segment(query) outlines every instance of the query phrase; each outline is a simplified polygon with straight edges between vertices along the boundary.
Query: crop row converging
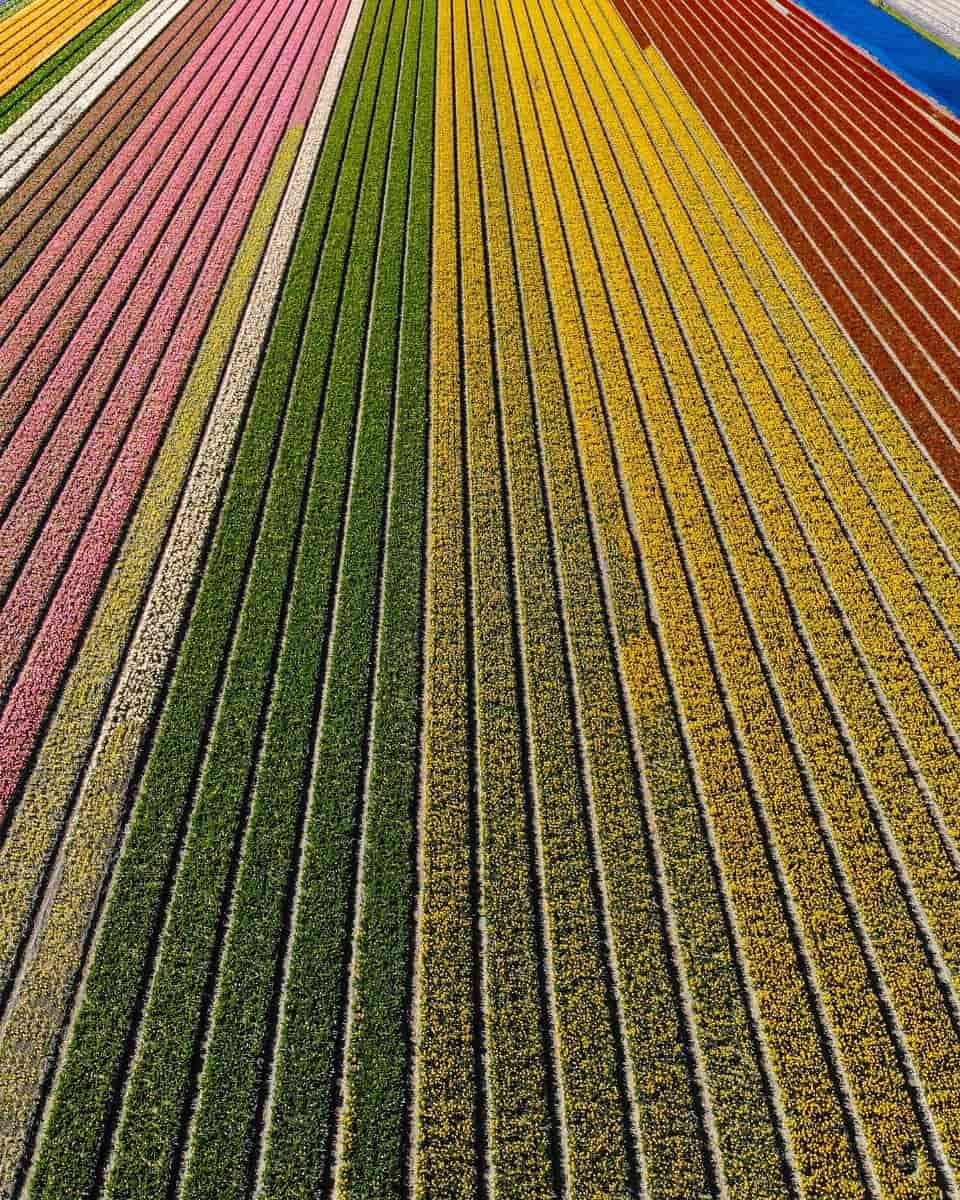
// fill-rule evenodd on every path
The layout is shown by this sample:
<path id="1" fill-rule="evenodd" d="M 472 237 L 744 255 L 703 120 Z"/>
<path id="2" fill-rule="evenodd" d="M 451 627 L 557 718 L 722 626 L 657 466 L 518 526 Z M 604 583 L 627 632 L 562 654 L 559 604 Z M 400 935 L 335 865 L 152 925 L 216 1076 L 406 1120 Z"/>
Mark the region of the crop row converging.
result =
<path id="1" fill-rule="evenodd" d="M 8 0 L 0 17 L 0 1197 L 44 1198 L 548 1197 L 960 1199 L 960 383 L 960 121 L 788 0 Z"/>

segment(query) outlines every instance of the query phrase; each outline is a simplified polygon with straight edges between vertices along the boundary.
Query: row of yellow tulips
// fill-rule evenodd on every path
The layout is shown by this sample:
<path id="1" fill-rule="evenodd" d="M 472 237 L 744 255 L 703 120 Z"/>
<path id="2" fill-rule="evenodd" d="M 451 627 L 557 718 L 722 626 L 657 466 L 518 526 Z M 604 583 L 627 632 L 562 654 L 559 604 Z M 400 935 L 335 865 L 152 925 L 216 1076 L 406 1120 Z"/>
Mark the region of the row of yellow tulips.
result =
<path id="1" fill-rule="evenodd" d="M 591 341 L 602 371 L 616 370 L 616 344 L 612 339 L 600 347 L 593 318 L 603 301 L 595 290 L 596 276 L 574 274 L 564 240 L 566 227 L 550 180 L 558 178 L 569 199 L 574 193 L 564 167 L 562 138 L 545 103 L 538 106 L 533 96 L 545 89 L 536 47 L 548 44 L 543 30 L 538 38 L 523 7 L 502 18 L 511 77 L 502 84 L 505 97 L 512 82 L 518 107 L 529 172 L 526 184 L 518 168 L 513 174 L 511 195 L 518 229 L 533 228 L 533 209 L 528 219 L 521 189 L 532 186 L 542 241 L 567 383 L 577 406 L 577 444 L 585 463 L 595 508 L 604 536 L 602 573 L 617 602 L 621 624 L 641 638 L 646 625 L 629 532 L 624 523 L 591 351 Z M 672 1112 L 661 1101 L 682 1085 L 666 1058 L 651 1064 L 649 1014 L 665 1015 L 649 982 L 642 990 L 634 973 L 650 950 L 640 934 L 639 910 L 627 892 L 628 881 L 645 871 L 635 833 L 643 824 L 638 797 L 624 786 L 595 788 L 600 822 L 612 851 L 605 857 L 621 977 L 624 1008 L 638 1091 L 640 1123 L 649 1176 L 665 1194 L 688 1195 L 707 1186 L 696 1140 L 675 1108 Z M 592 629 L 584 619 L 597 568 L 586 555 L 588 531 L 574 516 L 582 502 L 575 486 L 576 463 L 567 460 L 556 473 L 556 487 L 567 489 L 567 504 L 555 500 L 554 509 L 569 531 L 563 557 L 571 626 L 579 635 L 585 668 L 580 675 L 584 698 L 590 696 L 605 656 L 598 613 Z M 762 1104 L 754 1094 L 752 1108 L 759 1122 L 742 1140 L 761 1149 L 757 1159 L 771 1168 L 774 1151 Z M 751 1078 L 746 1070 L 737 1085 L 726 1074 L 728 1110 L 749 1108 Z M 595 745 L 601 762 L 611 751 L 603 747 L 602 712 L 593 704 Z M 534 277 L 523 292 L 526 310 L 533 311 L 545 286 Z M 556 414 L 544 428 L 548 449 L 553 436 L 559 443 L 553 453 L 560 453 L 562 420 Z M 635 656 L 624 655 L 624 662 L 635 668 L 630 686 L 651 687 Z M 508 165 L 512 139 L 503 123 L 500 130 Z M 768 1175 L 771 1194 L 776 1194 L 778 1173 L 775 1166 Z M 661 793 L 656 798 L 663 811 L 673 798 Z M 572 572 L 576 554 L 584 569 L 579 577 Z M 556 377 L 557 365 L 546 365 L 545 378 Z M 584 420 L 581 406 L 589 408 L 590 420 Z M 587 323 L 578 307 L 583 297 Z M 546 338 L 538 337 L 535 344 L 550 345 Z M 647 717 L 651 710 L 634 704 Z"/>
<path id="2" fill-rule="evenodd" d="M 686 262 L 698 264 L 708 281 L 710 268 L 695 240 L 695 232 L 663 176 L 662 160 L 637 119 L 632 129 L 611 114 L 605 121 L 608 144 L 594 104 L 601 114 L 618 82 L 608 67 L 604 81 L 597 71 L 591 95 L 584 85 L 575 109 L 578 76 L 568 68 L 563 75 L 572 82 L 570 107 L 561 110 L 563 126 L 571 137 L 582 192 L 597 188 L 593 228 L 614 294 L 620 303 L 621 328 L 632 332 L 643 328 L 643 313 L 631 304 L 631 283 L 645 267 L 648 274 L 639 287 L 653 323 L 655 339 L 684 404 L 685 433 L 709 455 L 705 471 L 720 520 L 716 531 L 705 525 L 702 506 L 688 468 L 686 502 L 677 506 L 684 523 L 684 537 L 698 578 L 718 652 L 737 670 L 727 676 L 737 680 L 735 700 L 756 761 L 774 769 L 757 771 L 760 778 L 780 778 L 782 784 L 769 797 L 770 812 L 786 831 L 800 833 L 806 804 L 793 754 L 762 671 L 770 665 L 751 660 L 746 636 L 732 637 L 737 603 L 727 565 L 718 553 L 717 536 L 720 526 L 732 531 L 728 543 L 757 620 L 763 620 L 769 646 L 780 629 L 792 630 L 790 615 L 781 609 L 774 619 L 770 599 L 778 592 L 774 575 L 761 573 L 767 547 L 761 542 L 750 546 L 751 521 L 725 457 L 726 450 L 714 432 L 717 415 L 734 412 L 738 396 L 730 381 L 731 362 L 720 357 L 706 321 L 693 319 L 704 302 L 714 328 L 723 330 L 725 349 L 732 342 L 744 365 L 747 353 L 734 316 L 719 287 L 701 288 L 699 299 L 684 277 L 678 245 Z M 820 950 L 828 941 L 808 916 L 809 930 L 820 934 L 813 943 L 821 976 L 827 983 L 827 999 L 842 1041 L 859 1069 L 864 1033 L 877 1048 L 870 1061 L 880 1068 L 870 1084 L 858 1068 L 855 1084 L 868 1105 L 870 1088 L 895 1112 L 891 1097 L 900 1094 L 899 1113 L 885 1136 L 882 1123 L 870 1122 L 869 1135 L 882 1149 L 878 1156 L 889 1179 L 896 1180 L 894 1160 L 914 1122 L 905 1081 L 898 1080 L 894 1053 L 884 1027 L 889 1008 L 878 1008 L 867 1022 L 862 1005 L 847 1000 L 850 958 L 834 958 Z M 655 266 L 666 273 L 672 299 L 682 315 L 707 388 L 721 407 L 712 412 L 698 400 L 702 390 L 683 356 L 679 331 L 671 326 L 666 295 L 658 312 L 651 301 L 658 293 Z M 796 648 L 791 669 L 801 675 L 785 676 L 780 688 L 792 687 L 789 712 L 811 712 L 818 696 L 812 676 L 802 677 L 803 653 Z M 818 871 L 809 870 L 816 857 L 808 852 L 786 855 L 793 879 L 806 878 L 822 892 L 830 868 L 823 848 Z M 663 431 L 659 454 L 672 468 L 668 484 L 675 489 L 681 482 L 683 440 L 677 431 Z M 741 410 L 739 424 L 726 415 L 725 426 L 741 435 L 736 452 L 752 466 L 758 458 L 756 442 L 749 442 L 750 423 Z M 856 941 L 838 891 L 829 898 L 836 930 L 844 930 L 851 951 Z M 636 203 L 659 259 L 653 261 L 630 210 Z M 869 989 L 876 974 L 869 953 L 860 965 L 861 986 Z M 580 54 L 585 80 L 603 59 L 599 44 L 593 58 Z M 848 847 L 854 848 L 864 826 L 854 826 L 854 814 L 847 811 Z M 629 114 L 629 97 L 616 96 L 614 113 Z M 633 195 L 617 191 L 618 164 Z M 926 972 L 927 1000 L 937 1003 L 932 976 Z M 619 244 L 606 205 L 612 205 L 619 220 Z M 812 916 L 808 888 L 798 887 L 806 912 Z M 577 117 L 585 122 L 577 160 Z M 625 424 L 623 441 L 635 445 L 634 431 Z M 827 761 L 839 762 L 839 745 L 835 744 Z M 856 877 L 868 886 L 873 877 L 863 870 Z M 655 405 L 651 394 L 645 407 L 652 419 Z M 762 377 L 754 372 L 750 384 L 762 387 Z M 816 834 L 812 816 L 807 816 L 809 834 Z M 755 489 L 764 479 L 754 467 Z M 591 177 L 595 155 L 600 175 Z M 873 920 L 873 932 L 882 933 L 879 920 Z M 608 185 L 601 199 L 599 178 Z M 669 231 L 661 214 L 669 214 Z M 621 253 L 626 248 L 630 268 Z"/>

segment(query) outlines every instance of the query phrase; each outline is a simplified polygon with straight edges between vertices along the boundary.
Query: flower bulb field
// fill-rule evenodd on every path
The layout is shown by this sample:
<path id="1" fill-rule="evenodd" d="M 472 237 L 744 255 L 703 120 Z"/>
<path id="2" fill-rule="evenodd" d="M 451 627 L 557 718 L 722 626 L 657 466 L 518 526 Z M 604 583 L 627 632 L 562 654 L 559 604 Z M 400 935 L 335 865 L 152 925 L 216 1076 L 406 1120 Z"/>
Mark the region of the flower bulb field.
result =
<path id="1" fill-rule="evenodd" d="M 915 29 L 858 0 L 362 0 L 7 0 L 0 8 L 0 1200 L 960 1200 L 960 56 L 917 31 L 956 27 L 957 0 L 902 0 Z"/>

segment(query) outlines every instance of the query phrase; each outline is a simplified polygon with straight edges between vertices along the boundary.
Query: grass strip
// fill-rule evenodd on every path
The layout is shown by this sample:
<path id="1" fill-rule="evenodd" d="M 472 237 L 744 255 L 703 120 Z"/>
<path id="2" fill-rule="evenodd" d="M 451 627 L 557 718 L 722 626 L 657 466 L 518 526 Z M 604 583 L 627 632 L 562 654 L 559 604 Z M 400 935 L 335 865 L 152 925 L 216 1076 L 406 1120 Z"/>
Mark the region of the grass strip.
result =
<path id="1" fill-rule="evenodd" d="M 356 107 L 356 122 L 370 121 L 373 86 L 360 91 L 368 47 L 382 54 L 385 29 L 374 25 L 375 5 L 365 7 L 345 72 L 275 321 L 276 334 L 268 347 L 212 547 L 150 757 L 99 938 L 85 994 L 39 1151 L 32 1195 L 73 1196 L 89 1194 L 94 1187 L 102 1139 L 129 1050 L 127 1035 L 144 991 L 152 943 L 158 934 L 182 822 L 189 809 L 190 787 L 200 766 L 204 737 L 215 710 L 220 678 L 266 498 L 273 458 L 283 429 L 296 346 L 307 315 L 319 250 L 325 235 Z"/>
<path id="2" fill-rule="evenodd" d="M 416 169 L 429 177 L 430 142 L 424 145 L 424 109 L 431 101 L 418 91 L 418 69 L 425 60 L 432 73 L 433 5 L 410 4 L 393 125 L 376 278 L 370 298 L 362 266 L 373 245 L 367 230 L 357 246 L 359 286 L 345 300 L 343 328 L 335 354 L 329 403 L 356 394 L 361 406 L 354 477 L 340 575 L 335 628 L 308 819 L 277 1065 L 275 1099 L 266 1157 L 264 1195 L 299 1195 L 301 1187 L 320 1192 L 331 1163 L 337 1041 L 344 1022 L 341 997 L 348 993 L 343 975 L 351 916 L 351 846 L 358 838 L 375 666 L 376 609 L 382 578 L 391 430 L 401 415 L 413 422 L 412 462 L 400 462 L 400 471 L 422 473 L 425 408 L 425 325 L 420 323 L 410 351 L 413 389 L 402 392 L 403 374 L 398 359 L 405 238 L 420 237 L 414 253 L 415 291 L 405 324 L 424 318 L 423 282 L 429 233 L 429 199 L 421 196 L 419 230 L 407 232 L 406 198 L 410 189 L 411 149 L 417 111 L 420 130 Z M 402 1171 L 403 1086 L 394 1090 L 375 1128 L 365 1129 L 367 1147 L 375 1151 L 397 1189 Z M 402 1033 L 407 959 L 401 925 L 400 956 L 392 963 L 394 1030 L 386 1045 L 397 1078 L 406 1071 L 406 1049 Z M 384 839 L 388 850 L 403 857 L 407 875 L 398 915 L 402 923 L 410 913 L 412 885 L 409 860 L 411 796 L 399 807 L 400 845 L 392 842 L 392 828 L 368 830 L 368 843 L 376 853 Z M 416 751 L 416 639 L 405 647 L 409 704 L 396 715 L 407 724 L 407 759 L 389 765 L 413 779 Z M 423 486 L 406 498 L 408 527 L 419 558 Z M 396 615 L 385 599 L 381 636 L 388 636 Z M 357 336 L 372 301 L 365 347 Z M 406 609 L 417 619 L 416 589 L 412 589 L 414 605 Z M 386 797 L 386 820 L 396 820 Z"/>
<path id="3" fill-rule="evenodd" d="M 306 1137 L 296 1123 L 295 1104 L 286 1094 L 283 1056 L 299 1049 L 282 1042 L 276 1111 L 282 1115 L 281 1131 L 294 1144 L 280 1145 L 279 1157 L 298 1182 L 319 1191 L 328 1165 L 334 1065 L 349 894 L 353 819 L 362 776 L 387 475 L 407 168 L 416 72 L 418 9 L 397 5 L 367 153 L 366 172 L 352 227 L 348 269 L 332 349 L 320 345 L 326 386 L 318 390 L 311 341 L 329 334 L 320 323 L 310 325 L 293 391 L 321 397 L 322 413 L 284 631 L 211 1034 L 202 1077 L 193 1153 L 184 1189 L 188 1197 L 244 1195 L 252 1182 L 260 1101 L 267 1086 L 284 948 L 296 886 L 298 842 L 311 789 L 319 797 L 307 844 L 291 969 L 294 981 L 304 969 L 317 1042 L 310 1045 L 307 1062 L 293 1061 L 295 1086 L 306 1090 L 311 1133 Z M 316 778 L 311 786 L 310 769 L 316 714 L 321 705 L 325 714 Z M 329 838 L 328 859 L 312 877 L 314 846 Z M 321 917 L 311 912 L 309 888 L 323 889 Z M 303 964 L 305 938 L 309 950 L 319 942 L 318 961 Z M 283 1191 L 271 1178 L 268 1152 L 266 1194 Z M 306 1036 L 309 1027 L 297 1018 L 295 1037 Z M 327 741 L 336 722 L 343 732 L 329 747 Z M 271 1148 L 280 1140 L 266 1115 Z"/>
<path id="4" fill-rule="evenodd" d="M 104 40 L 143 4 L 146 0 L 117 0 L 119 1 L 42 63 L 0 99 L 0 135 L 42 96 L 64 77 L 88 54 Z"/>

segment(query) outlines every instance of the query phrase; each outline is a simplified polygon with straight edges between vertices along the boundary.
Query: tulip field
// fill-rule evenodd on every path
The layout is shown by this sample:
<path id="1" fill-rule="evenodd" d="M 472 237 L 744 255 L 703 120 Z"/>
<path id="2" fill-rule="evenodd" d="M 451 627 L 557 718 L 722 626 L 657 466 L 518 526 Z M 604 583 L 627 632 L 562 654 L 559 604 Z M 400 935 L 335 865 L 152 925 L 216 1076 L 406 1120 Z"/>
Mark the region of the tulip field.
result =
<path id="1" fill-rule="evenodd" d="M 945 49 L 878 9 L 884 53 L 850 32 L 868 0 L 248 0 L 8 0 L 0 6 L 0 1200 L 929 1200 L 960 1200 L 960 110 L 957 0 L 897 0 L 901 16 L 938 33 Z"/>

